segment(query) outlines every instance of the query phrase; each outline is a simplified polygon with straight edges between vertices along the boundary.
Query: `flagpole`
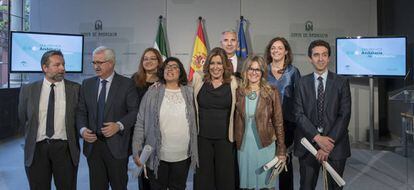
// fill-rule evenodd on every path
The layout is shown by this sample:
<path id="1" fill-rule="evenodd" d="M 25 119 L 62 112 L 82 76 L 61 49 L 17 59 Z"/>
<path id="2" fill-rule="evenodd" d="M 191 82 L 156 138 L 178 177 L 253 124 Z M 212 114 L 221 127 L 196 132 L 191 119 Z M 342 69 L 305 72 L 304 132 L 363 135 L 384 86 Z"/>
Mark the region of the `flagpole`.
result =
<path id="1" fill-rule="evenodd" d="M 158 18 L 159 21 L 157 33 L 154 44 L 154 48 L 158 50 L 162 56 L 164 61 L 168 56 L 168 48 L 166 42 L 166 38 L 163 27 L 163 15 L 160 15 Z"/>

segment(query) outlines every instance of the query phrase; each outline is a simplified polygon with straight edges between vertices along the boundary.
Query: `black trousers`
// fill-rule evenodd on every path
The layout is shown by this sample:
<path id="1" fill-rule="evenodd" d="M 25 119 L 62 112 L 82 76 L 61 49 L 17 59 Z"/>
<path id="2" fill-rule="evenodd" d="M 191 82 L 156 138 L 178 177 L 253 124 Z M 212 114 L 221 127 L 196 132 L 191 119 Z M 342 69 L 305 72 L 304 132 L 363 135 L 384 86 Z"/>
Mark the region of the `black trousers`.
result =
<path id="1" fill-rule="evenodd" d="M 167 190 L 167 188 L 170 190 L 185 190 L 188 173 L 191 160 L 189 158 L 182 161 L 176 162 L 172 162 L 160 161 L 158 168 L 157 177 L 155 175 L 153 170 L 147 170 L 151 188 L 153 190 Z"/>
<path id="2" fill-rule="evenodd" d="M 46 190 L 51 189 L 52 174 L 56 188 L 56 189 L 61 190 L 72 190 L 76 189 L 77 175 L 77 166 L 74 166 L 71 157 L 67 141 L 61 140 L 45 140 L 37 143 L 36 146 L 33 161 L 31 166 L 25 168 L 31 190 Z"/>
<path id="3" fill-rule="evenodd" d="M 196 171 L 194 179 L 194 190 L 231 190 L 235 189 L 236 184 L 235 177 L 236 172 L 235 169 L 235 148 L 234 144 L 230 142 L 226 139 L 210 139 L 199 136 L 198 139 L 199 167 Z"/>
<path id="4" fill-rule="evenodd" d="M 150 182 L 149 179 L 145 178 L 145 176 L 143 172 L 142 173 L 138 178 L 138 182 L 139 190 L 151 190 Z"/>
<path id="5" fill-rule="evenodd" d="M 127 185 L 128 179 L 127 170 L 128 158 L 118 159 L 114 158 L 107 145 L 105 141 L 99 139 L 94 142 L 93 147 L 90 154 L 87 159 L 88 164 L 89 168 L 90 188 L 92 190 L 105 190 L 109 189 L 109 184 L 112 190 L 123 190 L 127 189 Z"/>
<path id="6" fill-rule="evenodd" d="M 289 153 L 289 156 L 287 162 L 287 167 L 288 171 L 283 170 L 279 175 L 279 189 L 282 190 L 293 190 L 294 188 L 293 172 L 292 157 L 292 153 Z M 294 131 L 296 126 L 294 122 L 291 122 L 287 120 L 284 120 L 285 141 L 285 144 L 287 148 L 293 144 L 294 138 Z"/>
<path id="7" fill-rule="evenodd" d="M 307 154 L 299 158 L 300 170 L 300 190 L 314 190 L 317 184 L 319 172 L 321 165 L 312 154 L 308 153 Z M 330 160 L 328 161 L 329 163 L 335 170 L 340 176 L 342 176 L 344 171 L 346 160 L 347 159 L 342 159 L 344 160 Z M 328 173 L 328 186 L 329 190 L 341 190 L 342 188 L 341 186 L 340 188 Z"/>

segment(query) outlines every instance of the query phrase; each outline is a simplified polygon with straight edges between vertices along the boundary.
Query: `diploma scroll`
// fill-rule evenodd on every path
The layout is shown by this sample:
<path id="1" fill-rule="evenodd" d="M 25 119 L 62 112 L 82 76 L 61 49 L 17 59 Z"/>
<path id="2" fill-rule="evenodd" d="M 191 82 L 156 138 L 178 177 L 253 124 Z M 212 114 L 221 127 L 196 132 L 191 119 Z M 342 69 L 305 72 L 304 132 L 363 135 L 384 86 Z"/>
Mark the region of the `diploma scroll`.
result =
<path id="1" fill-rule="evenodd" d="M 263 170 L 266 171 L 270 169 L 277 164 L 279 160 L 278 159 L 276 156 L 274 159 L 273 159 L 269 162 L 263 166 Z"/>
<path id="2" fill-rule="evenodd" d="M 153 148 L 149 145 L 145 145 L 142 152 L 140 156 L 140 162 L 143 164 L 145 164 L 151 154 L 153 150 Z M 144 167 L 138 167 L 138 169 L 137 174 L 140 175 L 142 171 L 142 168 Z"/>
<path id="3" fill-rule="evenodd" d="M 345 181 L 343 179 L 331 166 L 328 162 L 324 161 L 323 161 L 322 165 L 323 165 L 335 181 L 340 187 L 345 185 Z M 301 144 L 310 152 L 316 157 L 317 151 L 313 146 L 306 138 L 302 138 L 301 140 Z"/>

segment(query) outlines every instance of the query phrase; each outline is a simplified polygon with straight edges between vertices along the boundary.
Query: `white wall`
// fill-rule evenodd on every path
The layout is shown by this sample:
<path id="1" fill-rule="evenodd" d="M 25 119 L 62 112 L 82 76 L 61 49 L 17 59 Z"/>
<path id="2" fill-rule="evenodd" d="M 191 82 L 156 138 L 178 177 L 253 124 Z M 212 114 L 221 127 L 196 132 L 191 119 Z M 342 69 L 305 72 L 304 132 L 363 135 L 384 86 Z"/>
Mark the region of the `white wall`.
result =
<path id="1" fill-rule="evenodd" d="M 205 27 L 207 42 L 210 49 L 219 45 L 220 33 L 227 28 L 237 29 L 240 15 L 244 16 L 248 21 L 247 33 L 251 52 L 262 54 L 267 43 L 272 37 L 279 36 L 286 37 L 293 47 L 294 59 L 294 65 L 298 67 L 303 75 L 312 72 L 312 68 L 305 55 L 308 43 L 316 38 L 298 38 L 290 37 L 291 33 L 304 32 L 304 23 L 309 20 L 313 22 L 314 28 L 313 32 L 330 34 L 326 39 L 334 49 L 336 36 L 373 36 L 377 34 L 377 23 L 376 0 L 314 0 L 310 1 L 298 0 L 208 0 L 154 0 L 150 1 L 140 0 L 120 0 L 116 1 L 106 0 L 44 0 L 40 1 L 32 1 L 31 19 L 31 30 L 41 32 L 78 33 L 94 30 L 94 22 L 100 19 L 103 23 L 103 31 L 118 32 L 117 38 L 86 38 L 85 44 L 85 76 L 71 76 L 80 79 L 93 74 L 90 64 L 86 64 L 91 61 L 90 52 L 98 45 L 104 45 L 114 48 L 117 53 L 117 71 L 122 74 L 129 75 L 136 71 L 138 58 L 146 47 L 152 46 L 155 38 L 159 15 L 164 15 L 167 37 L 171 54 L 181 59 L 188 69 L 196 31 L 198 15 L 205 19 Z M 364 141 L 368 125 L 368 80 L 359 79 L 360 82 L 351 84 L 353 104 L 352 115 L 349 129 L 352 140 Z M 330 69 L 334 71 L 334 57 L 332 57 Z"/>

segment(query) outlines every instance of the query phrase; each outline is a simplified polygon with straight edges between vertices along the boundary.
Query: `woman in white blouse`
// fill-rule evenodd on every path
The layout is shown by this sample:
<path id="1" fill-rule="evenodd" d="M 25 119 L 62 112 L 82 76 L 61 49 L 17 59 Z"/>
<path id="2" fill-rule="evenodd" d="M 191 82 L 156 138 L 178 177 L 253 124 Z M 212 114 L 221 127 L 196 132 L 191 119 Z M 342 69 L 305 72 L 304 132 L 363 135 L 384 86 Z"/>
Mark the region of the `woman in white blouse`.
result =
<path id="1" fill-rule="evenodd" d="M 191 87 L 187 86 L 187 76 L 182 63 L 178 58 L 171 57 L 166 59 L 159 70 L 158 76 L 160 85 L 151 86 L 143 97 L 135 126 L 133 138 L 133 151 L 135 163 L 139 166 L 146 164 L 152 189 L 185 189 L 188 172 L 190 167 L 194 169 L 198 162 L 197 143 L 197 136 L 194 112 L 193 96 Z M 139 154 L 146 143 L 154 148 L 153 152 L 146 163 L 141 163 L 139 159 Z"/>

